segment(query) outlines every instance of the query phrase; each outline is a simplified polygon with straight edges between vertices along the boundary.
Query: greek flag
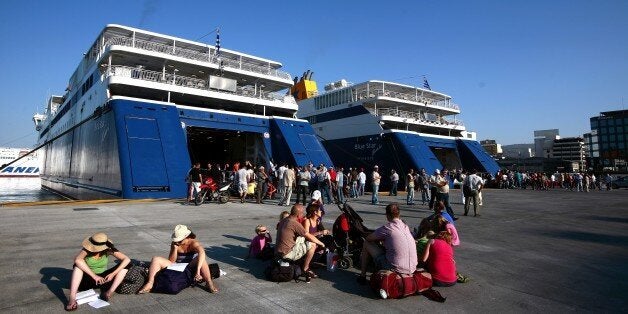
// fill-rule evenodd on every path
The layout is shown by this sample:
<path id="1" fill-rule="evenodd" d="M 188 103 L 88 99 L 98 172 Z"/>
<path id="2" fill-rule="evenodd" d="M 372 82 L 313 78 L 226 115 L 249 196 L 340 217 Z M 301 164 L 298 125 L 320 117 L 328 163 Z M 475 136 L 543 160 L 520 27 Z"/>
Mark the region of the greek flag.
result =
<path id="1" fill-rule="evenodd" d="M 423 88 L 425 88 L 429 90 L 431 90 L 430 86 L 426 78 L 424 78 L 423 84 Z"/>

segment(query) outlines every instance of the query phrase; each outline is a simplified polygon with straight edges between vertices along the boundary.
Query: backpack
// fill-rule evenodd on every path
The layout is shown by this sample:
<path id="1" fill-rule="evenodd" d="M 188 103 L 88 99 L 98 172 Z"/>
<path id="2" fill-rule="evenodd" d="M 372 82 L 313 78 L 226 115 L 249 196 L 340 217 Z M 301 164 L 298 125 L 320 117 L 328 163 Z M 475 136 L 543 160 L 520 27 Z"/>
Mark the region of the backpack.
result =
<path id="1" fill-rule="evenodd" d="M 267 279 L 274 282 L 288 282 L 292 280 L 296 281 L 301 274 L 301 269 L 299 266 L 292 263 L 287 263 L 287 266 L 283 266 L 286 262 L 282 260 L 273 261 L 266 269 L 265 274 Z"/>
<path id="2" fill-rule="evenodd" d="M 136 294 L 146 282 L 148 276 L 148 272 L 147 268 L 140 266 L 135 265 L 135 266 L 130 267 L 122 282 L 116 290 L 117 293 L 122 294 Z"/>

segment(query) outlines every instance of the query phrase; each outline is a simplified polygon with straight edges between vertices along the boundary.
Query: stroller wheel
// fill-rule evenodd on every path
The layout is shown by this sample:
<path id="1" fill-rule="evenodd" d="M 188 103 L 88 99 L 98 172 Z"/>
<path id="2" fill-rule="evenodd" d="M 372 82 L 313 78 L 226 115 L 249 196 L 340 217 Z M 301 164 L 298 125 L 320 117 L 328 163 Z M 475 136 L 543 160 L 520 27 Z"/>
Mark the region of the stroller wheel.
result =
<path id="1" fill-rule="evenodd" d="M 339 262 L 339 267 L 342 269 L 348 269 L 352 267 L 353 265 L 353 261 L 351 257 L 349 256 L 344 256 Z"/>

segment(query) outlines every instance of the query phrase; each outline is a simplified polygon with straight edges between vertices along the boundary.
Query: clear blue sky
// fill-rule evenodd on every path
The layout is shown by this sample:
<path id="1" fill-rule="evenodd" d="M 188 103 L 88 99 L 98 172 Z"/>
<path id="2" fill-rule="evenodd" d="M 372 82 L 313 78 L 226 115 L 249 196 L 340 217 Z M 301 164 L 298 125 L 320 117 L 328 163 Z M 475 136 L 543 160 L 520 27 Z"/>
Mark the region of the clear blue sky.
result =
<path id="1" fill-rule="evenodd" d="M 31 118 L 37 108 L 41 111 L 49 94 L 62 94 L 69 78 L 82 56 L 106 24 L 115 23 L 194 40 L 220 26 L 222 47 L 278 61 L 294 76 L 310 68 L 319 86 L 343 78 L 356 83 L 371 79 L 386 80 L 421 86 L 421 75 L 427 75 L 431 88 L 449 95 L 461 106 L 463 120 L 468 130 L 478 131 L 478 139 L 492 138 L 503 144 L 533 143 L 533 130 L 559 128 L 561 136 L 578 136 L 589 130 L 589 118 L 603 111 L 622 109 L 622 100 L 628 106 L 628 0 L 490 1 L 408 0 L 404 1 L 111 1 L 0 1 L 0 92 L 0 146 L 29 147 L 35 145 L 36 137 Z M 210 35 L 202 40 L 213 45 L 215 37 Z"/>

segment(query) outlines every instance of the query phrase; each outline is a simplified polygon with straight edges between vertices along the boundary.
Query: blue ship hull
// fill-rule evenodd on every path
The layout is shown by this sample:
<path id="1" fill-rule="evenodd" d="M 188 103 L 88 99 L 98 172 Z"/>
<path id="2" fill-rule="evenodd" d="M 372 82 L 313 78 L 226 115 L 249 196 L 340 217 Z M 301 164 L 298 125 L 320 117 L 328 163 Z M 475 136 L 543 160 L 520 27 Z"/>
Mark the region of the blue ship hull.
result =
<path id="1" fill-rule="evenodd" d="M 75 199 L 102 199 L 119 198 L 132 199 L 155 198 L 186 198 L 187 188 L 185 177 L 193 161 L 204 162 L 214 160 L 216 155 L 233 156 L 215 149 L 215 144 L 197 136 L 196 141 L 204 140 L 202 148 L 191 141 L 190 131 L 208 130 L 217 134 L 229 134 L 234 137 L 245 134 L 259 144 L 257 163 L 266 163 L 271 160 L 277 163 L 284 162 L 295 165 L 302 165 L 309 162 L 331 164 L 331 160 L 316 137 L 313 128 L 305 121 L 275 117 L 271 118 L 230 114 L 226 112 L 211 112 L 123 99 L 116 99 L 108 102 L 98 114 L 41 148 L 44 155 L 41 176 L 43 186 Z M 250 149 L 244 141 L 240 147 L 242 151 Z M 228 162 L 244 161 L 244 156 Z M 229 139 L 224 135 L 224 143 Z"/>
<path id="2" fill-rule="evenodd" d="M 481 172 L 496 173 L 499 169 L 498 164 L 488 155 L 477 141 L 431 137 L 411 133 L 394 132 L 378 135 L 363 136 L 333 140 L 327 140 L 322 143 L 330 155 L 335 165 L 346 168 L 353 167 L 363 168 L 368 173 L 374 165 L 378 165 L 380 174 L 385 178 L 382 182 L 382 188 L 388 188 L 388 176 L 393 169 L 400 173 L 401 182 L 410 168 L 417 170 L 424 169 L 430 174 L 436 169 L 449 168 L 447 169 L 460 168 L 468 170 L 475 169 Z"/>

